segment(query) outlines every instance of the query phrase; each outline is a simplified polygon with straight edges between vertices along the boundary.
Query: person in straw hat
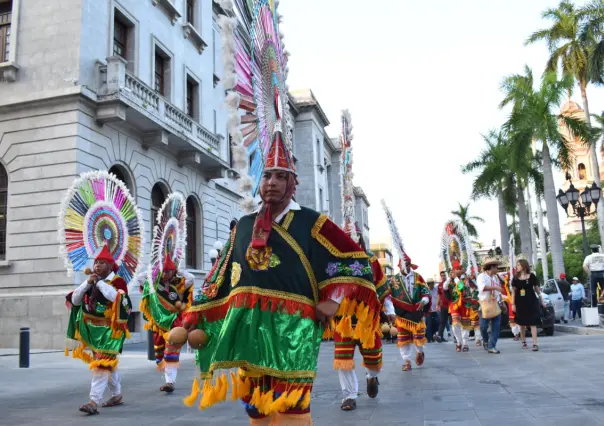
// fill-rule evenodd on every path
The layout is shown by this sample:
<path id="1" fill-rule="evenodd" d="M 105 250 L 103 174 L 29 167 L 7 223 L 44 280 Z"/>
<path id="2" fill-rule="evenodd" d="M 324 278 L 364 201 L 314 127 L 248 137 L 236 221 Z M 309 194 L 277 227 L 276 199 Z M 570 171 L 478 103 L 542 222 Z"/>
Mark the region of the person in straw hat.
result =
<path id="1" fill-rule="evenodd" d="M 483 272 L 477 277 L 477 284 L 479 291 L 478 299 L 481 305 L 487 301 L 497 300 L 504 291 L 500 285 L 496 275 L 500 261 L 495 258 L 487 258 L 482 264 Z M 486 318 L 482 315 L 480 321 L 480 325 L 483 343 L 484 347 L 489 353 L 496 354 L 500 353 L 496 346 L 499 335 L 501 318 L 501 312 L 500 314 L 490 318 Z M 491 328 L 490 336 L 488 332 L 489 324 Z"/>

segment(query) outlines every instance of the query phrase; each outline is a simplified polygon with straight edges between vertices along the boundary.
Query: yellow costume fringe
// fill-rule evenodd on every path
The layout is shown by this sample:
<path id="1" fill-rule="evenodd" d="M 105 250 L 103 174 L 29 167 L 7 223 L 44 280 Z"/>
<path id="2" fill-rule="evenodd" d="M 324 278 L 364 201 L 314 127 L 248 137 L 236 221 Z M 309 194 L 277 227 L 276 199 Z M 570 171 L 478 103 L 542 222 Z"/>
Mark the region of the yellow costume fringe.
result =
<path id="1" fill-rule="evenodd" d="M 355 366 L 354 361 L 353 359 L 345 359 L 347 360 L 339 359 L 335 359 L 334 361 L 333 368 L 337 370 L 344 370 L 348 371 L 353 370 Z"/>
<path id="2" fill-rule="evenodd" d="M 235 400 L 240 399 L 249 395 L 251 390 L 251 383 L 249 378 L 230 371 L 230 387 L 228 377 L 224 374 L 212 380 L 205 380 L 202 388 L 200 389 L 199 381 L 196 376 L 193 382 L 190 395 L 184 398 L 183 402 L 187 406 L 193 406 L 201 394 L 201 396 L 198 406 L 200 410 L 204 410 L 217 403 L 226 401 L 229 388 L 231 388 L 231 400 Z M 302 409 L 308 408 L 310 401 L 310 390 L 304 394 L 304 398 L 300 401 L 303 395 L 304 389 L 300 388 L 284 392 L 274 401 L 274 392 L 272 389 L 263 393 L 258 385 L 252 394 L 250 404 L 255 406 L 262 415 L 270 415 L 274 413 L 282 413 L 299 404 Z"/>

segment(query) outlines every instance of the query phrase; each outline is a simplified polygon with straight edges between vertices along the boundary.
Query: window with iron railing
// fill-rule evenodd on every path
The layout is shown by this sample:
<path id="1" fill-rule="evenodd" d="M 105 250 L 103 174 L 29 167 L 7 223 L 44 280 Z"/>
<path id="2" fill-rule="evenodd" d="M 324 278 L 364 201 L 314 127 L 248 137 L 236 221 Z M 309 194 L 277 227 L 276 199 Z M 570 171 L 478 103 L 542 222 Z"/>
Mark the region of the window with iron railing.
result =
<path id="1" fill-rule="evenodd" d="M 119 56 L 126 59 L 127 43 L 127 27 L 123 23 L 116 19 L 114 21 L 114 42 L 113 51 L 114 55 Z"/>
<path id="2" fill-rule="evenodd" d="M 11 24 L 12 16 L 12 1 L 0 3 L 0 63 L 9 61 L 10 47 Z"/>
<path id="3" fill-rule="evenodd" d="M 152 189 L 151 194 L 151 216 L 152 214 L 151 221 L 152 226 L 151 229 L 151 235 L 153 235 L 153 231 L 157 223 L 157 217 L 158 213 L 162 206 L 166 198 L 166 195 L 160 184 L 155 184 Z"/>
<path id="4" fill-rule="evenodd" d="M 165 75 L 165 60 L 161 55 L 156 52 L 155 55 L 155 69 L 154 76 L 155 74 L 154 83 L 154 88 L 156 92 L 163 96 L 165 95 L 165 83 L 164 79 Z"/>

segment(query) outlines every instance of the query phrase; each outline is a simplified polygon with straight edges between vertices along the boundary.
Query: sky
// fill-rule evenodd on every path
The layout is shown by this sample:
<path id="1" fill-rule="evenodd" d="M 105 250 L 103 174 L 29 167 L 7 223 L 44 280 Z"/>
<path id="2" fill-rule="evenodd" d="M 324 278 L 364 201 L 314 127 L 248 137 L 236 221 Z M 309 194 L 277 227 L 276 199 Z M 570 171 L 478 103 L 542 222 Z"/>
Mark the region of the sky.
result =
<path id="1" fill-rule="evenodd" d="M 545 67 L 548 52 L 544 43 L 524 47 L 524 41 L 535 30 L 549 27 L 549 22 L 541 19 L 541 11 L 559 4 L 554 0 L 434 0 L 430 2 L 411 0 L 383 0 L 376 2 L 361 0 L 280 0 L 279 12 L 283 15 L 282 29 L 286 48 L 290 53 L 288 84 L 290 89 L 311 88 L 332 124 L 326 130 L 331 137 L 339 136 L 340 110 L 347 108 L 351 112 L 353 126 L 354 184 L 363 188 L 371 204 L 370 211 L 370 242 L 389 241 L 389 232 L 380 200 L 384 199 L 392 211 L 407 252 L 426 278 L 438 272 L 440 239 L 446 221 L 452 218 L 450 212 L 469 200 L 473 176 L 461 174 L 460 166 L 474 159 L 484 147 L 482 135 L 503 124 L 509 112 L 497 109 L 502 97 L 499 87 L 504 76 L 523 72 L 525 63 L 531 67 L 537 80 Z M 486 220 L 478 224 L 479 240 L 489 247 L 495 238 L 499 244 L 499 226 L 496 200 L 480 200 L 471 204 L 470 212 Z M 604 110 L 604 89 L 589 86 L 590 111 L 597 112 Z M 580 92 L 576 90 L 572 98 L 580 104 Z M 557 188 L 562 185 L 562 173 L 557 173 Z"/>

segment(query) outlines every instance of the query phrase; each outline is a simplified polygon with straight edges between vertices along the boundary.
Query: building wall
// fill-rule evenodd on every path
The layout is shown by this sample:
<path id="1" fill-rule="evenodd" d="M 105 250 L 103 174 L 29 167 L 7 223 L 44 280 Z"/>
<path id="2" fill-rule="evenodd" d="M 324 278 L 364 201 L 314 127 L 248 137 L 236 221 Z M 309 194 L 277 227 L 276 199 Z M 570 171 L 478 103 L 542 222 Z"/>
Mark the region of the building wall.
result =
<path id="1" fill-rule="evenodd" d="M 7 223 L 7 263 L 0 268 L 0 310 L 2 317 L 0 324 L 0 346 L 13 347 L 18 343 L 18 327 L 32 326 L 32 347 L 62 347 L 68 317 L 64 305 L 64 296 L 84 278 L 78 274 L 72 278 L 67 277 L 63 262 L 59 257 L 57 217 L 64 193 L 78 174 L 87 170 L 106 169 L 119 164 L 131 179 L 137 204 L 141 210 L 145 226 L 145 257 L 142 261 L 146 266 L 150 250 L 151 230 L 150 192 L 154 184 L 161 181 L 170 191 L 177 191 L 198 201 L 196 207 L 201 221 L 198 225 L 198 269 L 193 271 L 199 282 L 210 267 L 208 252 L 217 239 L 226 241 L 230 221 L 240 215 L 237 195 L 216 185 L 214 181 L 206 181 L 196 169 L 178 166 L 175 155 L 165 150 L 143 148 L 140 142 L 140 135 L 128 128 L 127 124 L 106 124 L 100 127 L 94 120 L 94 109 L 85 101 L 74 99 L 68 102 L 51 102 L 34 107 L 16 109 L 8 113 L 0 109 L 0 155 L 9 175 Z M 141 298 L 135 288 L 132 297 L 136 311 Z"/>
<path id="2" fill-rule="evenodd" d="M 15 7 L 19 8 L 17 43 L 10 48 L 16 48 L 16 61 L 20 68 L 17 81 L 12 83 L 0 82 L 0 105 L 9 104 L 23 100 L 62 95 L 72 92 L 79 76 L 80 34 L 82 25 L 81 0 L 63 0 L 59 2 L 39 0 L 19 0 L 13 2 L 13 16 L 15 12 Z"/>
<path id="3" fill-rule="evenodd" d="M 369 206 L 362 197 L 355 197 L 355 219 L 362 231 L 367 247 L 369 247 L 370 238 L 370 234 L 368 212 Z"/>
<path id="4" fill-rule="evenodd" d="M 19 327 L 32 327 L 32 348 L 63 348 L 68 316 L 64 304 L 64 296 L 84 279 L 81 274 L 68 278 L 59 252 L 57 230 L 57 215 L 66 190 L 81 172 L 119 165 L 128 177 L 145 223 L 146 255 L 142 262 L 146 264 L 150 246 L 151 229 L 150 193 L 154 183 L 161 182 L 168 191 L 178 191 L 197 200 L 199 224 L 196 277 L 198 284 L 210 266 L 208 253 L 216 239 L 226 241 L 230 221 L 240 215 L 236 185 L 230 179 L 220 179 L 219 183 L 204 178 L 200 166 L 179 166 L 175 151 L 169 146 L 146 149 L 141 145 L 142 135 L 126 121 L 99 125 L 95 120 L 95 101 L 100 81 L 98 68 L 113 51 L 113 15 L 116 8 L 134 23 L 134 59 L 127 69 L 152 88 L 154 42 L 159 44 L 172 56 L 169 102 L 184 110 L 186 72 L 198 79 L 200 86 L 200 123 L 213 133 L 226 135 L 226 111 L 224 107 L 224 89 L 220 83 L 214 88 L 214 72 L 220 78 L 223 63 L 213 47 L 220 49 L 221 41 L 213 16 L 211 1 L 199 0 L 197 15 L 198 29 L 208 46 L 201 54 L 183 35 L 183 17 L 173 25 L 165 13 L 150 0 L 63 0 L 59 1 L 14 0 L 19 10 L 16 63 L 19 67 L 16 82 L 0 81 L 0 160 L 8 175 L 6 261 L 0 261 L 0 347 L 17 347 Z M 135 288 L 131 294 L 134 307 L 138 311 L 140 296 Z M 221 159 L 228 160 L 228 144 L 221 143 Z M 180 12 L 184 16 L 184 0 L 173 0 Z M 133 333 L 133 340 L 145 339 L 147 333 Z M 137 327 L 142 328 L 138 316 Z"/>

